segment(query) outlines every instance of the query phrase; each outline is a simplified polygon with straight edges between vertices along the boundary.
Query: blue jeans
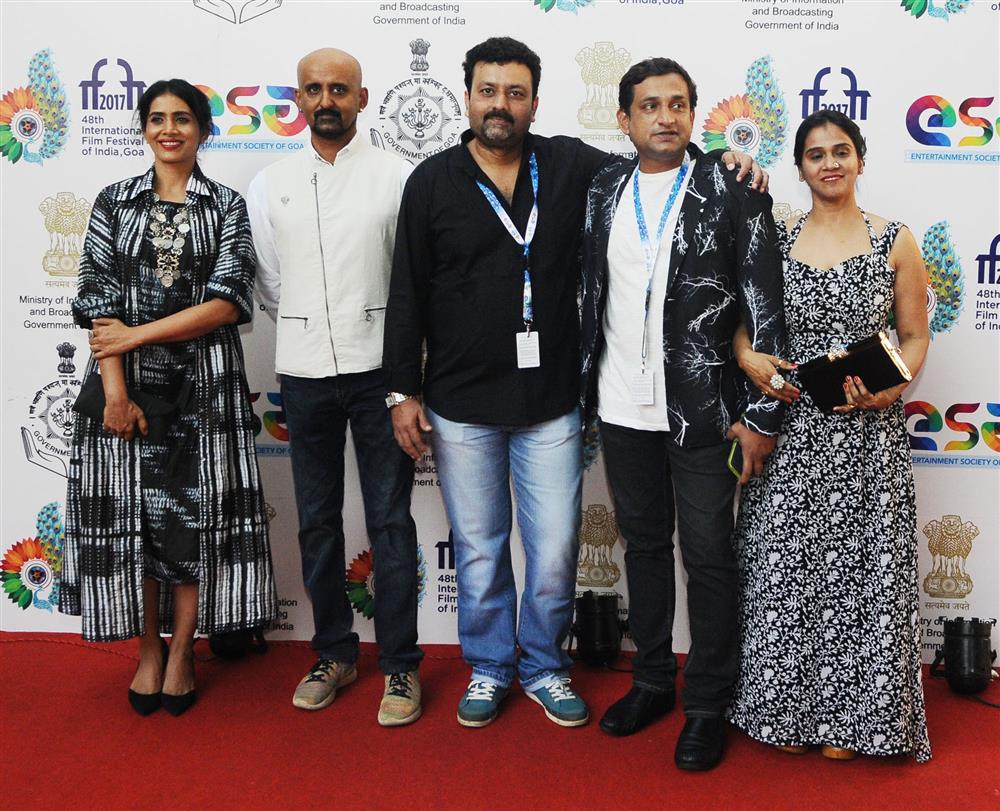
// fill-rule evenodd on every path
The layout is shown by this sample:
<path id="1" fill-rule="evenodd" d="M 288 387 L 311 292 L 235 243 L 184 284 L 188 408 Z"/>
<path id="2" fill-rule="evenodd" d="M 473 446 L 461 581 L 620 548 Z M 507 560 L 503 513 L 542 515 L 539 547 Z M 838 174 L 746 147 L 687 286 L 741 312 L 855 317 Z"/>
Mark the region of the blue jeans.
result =
<path id="1" fill-rule="evenodd" d="M 414 466 L 395 441 L 390 416 L 385 405 L 386 379 L 382 370 L 315 379 L 281 375 L 281 390 L 288 429 L 304 582 L 312 602 L 315 632 L 311 645 L 320 657 L 353 664 L 358 657 L 358 635 L 352 632 L 353 611 L 345 590 L 345 541 L 342 516 L 344 500 L 344 453 L 348 421 L 355 449 L 367 530 L 372 549 L 375 581 L 374 625 L 380 650 L 379 665 L 385 674 L 415 671 L 423 655 L 417 644 L 417 535 L 409 510 Z"/>
<path id="2" fill-rule="evenodd" d="M 473 678 L 509 687 L 516 672 L 524 689 L 536 690 L 565 675 L 571 660 L 562 647 L 572 622 L 582 490 L 582 450 L 578 410 L 551 421 L 524 427 L 454 423 L 429 410 L 435 459 L 454 540 L 458 593 L 458 630 L 464 658 L 473 667 Z M 517 503 L 517 517 L 526 560 L 524 589 L 518 625 L 516 590 L 510 555 L 510 535 L 512 527 L 511 474 Z"/>

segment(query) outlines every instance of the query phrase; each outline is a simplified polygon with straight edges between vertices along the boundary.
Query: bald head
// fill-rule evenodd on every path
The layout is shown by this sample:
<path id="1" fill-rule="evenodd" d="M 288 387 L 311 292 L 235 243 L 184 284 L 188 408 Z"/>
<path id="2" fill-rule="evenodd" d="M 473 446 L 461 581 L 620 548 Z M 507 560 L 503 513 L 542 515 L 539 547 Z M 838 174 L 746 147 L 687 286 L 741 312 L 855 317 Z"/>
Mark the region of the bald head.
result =
<path id="1" fill-rule="evenodd" d="M 362 72 L 361 65 L 355 57 L 345 51 L 334 48 L 322 48 L 313 51 L 301 58 L 297 66 L 297 79 L 299 88 L 303 88 L 303 76 L 317 70 L 326 71 L 332 70 L 354 79 L 356 87 L 360 88 L 362 84 Z"/>
<path id="2" fill-rule="evenodd" d="M 311 130 L 313 144 L 328 160 L 356 134 L 358 114 L 367 106 L 368 92 L 362 85 L 362 69 L 357 59 L 344 51 L 332 48 L 324 48 L 309 53 L 300 60 L 297 67 L 297 87 L 295 99 Z"/>

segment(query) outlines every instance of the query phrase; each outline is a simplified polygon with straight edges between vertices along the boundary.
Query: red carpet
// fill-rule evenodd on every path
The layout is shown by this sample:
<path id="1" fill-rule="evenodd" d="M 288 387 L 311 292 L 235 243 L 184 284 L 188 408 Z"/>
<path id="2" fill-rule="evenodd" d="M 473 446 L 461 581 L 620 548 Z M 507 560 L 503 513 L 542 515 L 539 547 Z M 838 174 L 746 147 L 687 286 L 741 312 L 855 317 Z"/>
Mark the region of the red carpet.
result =
<path id="1" fill-rule="evenodd" d="M 680 773 L 672 763 L 673 746 L 684 719 L 679 711 L 630 739 L 614 739 L 600 732 L 595 720 L 629 685 L 629 675 L 576 666 L 573 679 L 596 716 L 586 728 L 562 729 L 546 720 L 540 708 L 515 690 L 508 698 L 498 722 L 479 731 L 458 727 L 454 710 L 469 673 L 454 647 L 430 646 L 423 667 L 424 717 L 410 728 L 382 729 L 375 720 L 382 684 L 370 645 L 362 652 L 360 681 L 345 689 L 330 708 L 311 714 L 291 707 L 291 690 L 314 659 L 305 644 L 278 644 L 265 656 L 252 656 L 239 663 L 211 661 L 198 664 L 199 704 L 179 719 L 160 711 L 142 719 L 127 706 L 126 690 L 135 666 L 135 643 L 88 645 L 67 635 L 4 633 L 0 635 L 0 684 L 3 720 L 3 807 L 10 809 L 217 809 L 607 808 L 734 809 L 1000 809 L 1000 711 L 951 694 L 943 681 L 927 679 L 926 691 L 934 759 L 921 767 L 906 759 L 860 759 L 847 763 L 829 762 L 816 753 L 798 757 L 782 754 L 731 730 L 727 759 L 717 770 L 702 774 Z M 985 695 L 1000 702 L 1000 687 L 995 682 Z"/>

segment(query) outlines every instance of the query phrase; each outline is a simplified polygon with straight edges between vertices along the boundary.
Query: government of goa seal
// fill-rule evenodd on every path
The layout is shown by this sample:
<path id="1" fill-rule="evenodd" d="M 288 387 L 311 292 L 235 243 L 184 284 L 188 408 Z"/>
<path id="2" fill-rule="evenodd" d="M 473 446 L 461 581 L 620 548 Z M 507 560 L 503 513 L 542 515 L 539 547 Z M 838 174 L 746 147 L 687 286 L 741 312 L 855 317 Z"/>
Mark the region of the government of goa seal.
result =
<path id="1" fill-rule="evenodd" d="M 429 69 L 427 55 L 431 44 L 424 39 L 415 39 L 410 45 L 412 60 L 409 66 L 413 75 L 397 84 L 387 92 L 379 107 L 379 128 L 370 130 L 372 141 L 377 146 L 392 150 L 413 162 L 418 162 L 457 143 L 460 135 L 462 112 L 458 99 L 444 84 L 425 74 Z"/>
<path id="2" fill-rule="evenodd" d="M 21 436 L 27 461 L 65 477 L 68 471 L 68 461 L 72 439 L 74 422 L 73 407 L 82 382 L 75 377 L 76 367 L 73 360 L 77 348 L 68 342 L 64 342 L 55 347 L 60 359 L 56 369 L 60 376 L 37 391 L 28 410 L 28 425 L 21 427 Z"/>

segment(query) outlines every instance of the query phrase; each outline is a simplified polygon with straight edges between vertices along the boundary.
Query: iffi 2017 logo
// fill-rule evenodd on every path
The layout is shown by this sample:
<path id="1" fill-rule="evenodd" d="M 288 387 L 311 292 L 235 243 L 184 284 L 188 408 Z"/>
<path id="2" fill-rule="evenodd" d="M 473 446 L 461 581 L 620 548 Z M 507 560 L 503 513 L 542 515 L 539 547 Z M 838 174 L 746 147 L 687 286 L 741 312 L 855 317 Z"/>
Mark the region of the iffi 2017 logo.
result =
<path id="1" fill-rule="evenodd" d="M 131 65 L 121 57 L 115 61 L 124 75 L 119 79 L 115 90 L 104 90 L 108 82 L 101 77 L 102 71 L 108 64 L 108 58 L 102 58 L 92 66 L 91 79 L 81 81 L 79 85 L 81 92 L 81 106 L 83 110 L 133 110 L 146 87 L 145 82 L 136 80 Z"/>
<path id="2" fill-rule="evenodd" d="M 1000 283 L 1000 234 L 997 234 L 993 239 L 988 252 L 981 254 L 977 256 L 978 269 L 977 280 L 979 284 L 989 284 L 991 285 Z"/>
<path id="3" fill-rule="evenodd" d="M 50 612 L 58 605 L 59 587 L 58 577 L 62 566 L 64 541 L 63 519 L 57 501 L 44 505 L 37 515 L 35 536 L 23 539 L 7 549 L 0 564 L 0 581 L 7 597 L 24 611 L 31 607 Z"/>
<path id="4" fill-rule="evenodd" d="M 14 164 L 23 158 L 27 162 L 41 165 L 46 158 L 54 158 L 62 151 L 67 141 L 69 129 L 69 107 L 64 88 L 56 72 L 50 49 L 45 49 L 34 54 L 28 64 L 28 85 L 5 92 L 0 100 L 0 153 Z"/>
<path id="5" fill-rule="evenodd" d="M 836 91 L 828 98 L 829 89 L 823 87 L 832 72 L 832 67 L 824 67 L 815 75 L 812 87 L 802 90 L 799 94 L 802 99 L 802 119 L 821 109 L 830 109 L 839 111 L 855 121 L 867 120 L 868 115 L 868 103 L 871 93 L 859 88 L 856 75 L 850 68 L 841 67 L 839 73 L 847 80 L 848 88 L 841 91 Z M 838 99 L 842 94 L 843 102 Z"/>
<path id="6" fill-rule="evenodd" d="M 722 148 L 742 151 L 752 155 L 762 167 L 774 165 L 783 152 L 787 135 L 788 118 L 784 95 L 780 88 L 769 55 L 754 61 L 747 70 L 745 94 L 731 97 L 718 103 L 704 122 L 702 137 L 706 152 Z"/>

